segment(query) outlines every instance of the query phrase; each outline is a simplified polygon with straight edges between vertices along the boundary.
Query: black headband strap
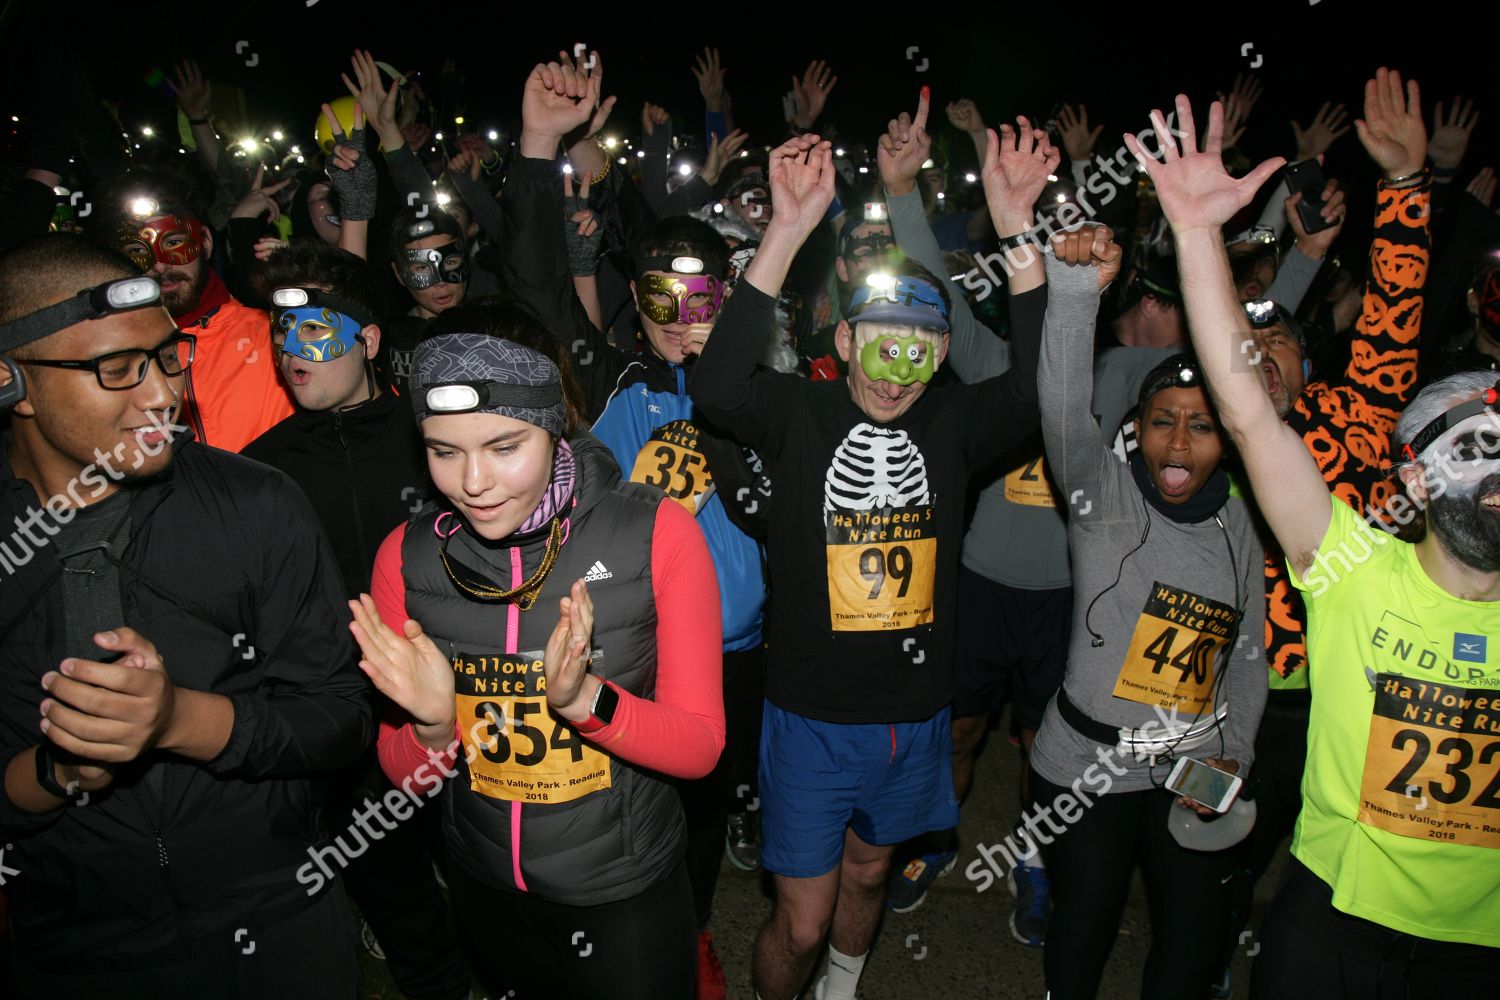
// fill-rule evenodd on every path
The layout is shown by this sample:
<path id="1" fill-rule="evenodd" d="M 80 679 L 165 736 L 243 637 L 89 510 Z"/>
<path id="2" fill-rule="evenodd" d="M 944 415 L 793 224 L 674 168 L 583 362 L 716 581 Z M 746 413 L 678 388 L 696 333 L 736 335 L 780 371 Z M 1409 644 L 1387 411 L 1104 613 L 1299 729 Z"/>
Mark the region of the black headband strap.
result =
<path id="1" fill-rule="evenodd" d="M 1418 456 L 1434 441 L 1452 427 L 1471 417 L 1495 408 L 1495 404 L 1500 401 L 1500 381 L 1495 386 L 1484 390 L 1479 397 L 1453 407 L 1441 414 L 1421 429 L 1401 450 L 1408 461 L 1416 461 Z"/>

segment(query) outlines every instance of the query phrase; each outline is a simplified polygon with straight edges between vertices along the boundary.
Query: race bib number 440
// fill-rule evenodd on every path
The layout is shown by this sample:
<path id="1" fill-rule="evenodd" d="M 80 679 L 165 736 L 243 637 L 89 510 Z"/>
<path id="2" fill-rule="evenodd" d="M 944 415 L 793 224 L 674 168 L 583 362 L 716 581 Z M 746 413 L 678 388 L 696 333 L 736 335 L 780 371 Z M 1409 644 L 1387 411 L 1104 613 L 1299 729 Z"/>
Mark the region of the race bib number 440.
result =
<path id="1" fill-rule="evenodd" d="M 1500 691 L 1436 685 L 1392 674 L 1378 674 L 1361 789 L 1360 822 L 1404 837 L 1500 849 Z"/>
<path id="2" fill-rule="evenodd" d="M 482 795 L 510 801 L 557 803 L 570 801 L 611 786 L 610 758 L 589 743 L 565 721 L 552 715 L 546 701 L 544 668 L 540 658 L 461 655 L 455 659 L 457 716 L 470 774 L 470 789 Z"/>
<path id="3" fill-rule="evenodd" d="M 1198 715 L 1210 711 L 1217 656 L 1228 643 L 1237 617 L 1234 608 L 1183 589 L 1156 582 L 1139 618 L 1112 695 L 1163 709 Z"/>
<path id="4" fill-rule="evenodd" d="M 831 624 L 833 631 L 880 631 L 905 629 L 932 622 L 937 545 L 933 507 L 928 504 L 903 507 L 887 507 L 866 511 L 834 510 L 826 513 L 826 554 Z"/>

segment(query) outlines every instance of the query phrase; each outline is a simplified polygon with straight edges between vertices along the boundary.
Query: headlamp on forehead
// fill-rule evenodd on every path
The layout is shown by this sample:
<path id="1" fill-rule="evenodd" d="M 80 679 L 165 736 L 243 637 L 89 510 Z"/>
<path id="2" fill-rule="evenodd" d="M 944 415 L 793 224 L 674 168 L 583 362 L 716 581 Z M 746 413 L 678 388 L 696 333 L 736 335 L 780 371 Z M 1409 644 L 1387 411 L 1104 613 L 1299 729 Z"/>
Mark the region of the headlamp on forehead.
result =
<path id="1" fill-rule="evenodd" d="M 298 287 L 283 287 L 272 291 L 271 300 L 273 305 L 271 339 L 276 362 L 284 353 L 303 360 L 318 363 L 336 360 L 363 344 L 362 329 L 375 321 L 361 308 L 320 290 Z"/>
<path id="2" fill-rule="evenodd" d="M 414 222 L 407 228 L 406 234 L 408 238 L 413 240 L 422 238 L 431 235 L 435 230 L 435 225 L 433 221 L 429 219 L 422 219 Z"/>
<path id="3" fill-rule="evenodd" d="M 688 256 L 680 256 L 673 259 L 670 270 L 677 273 L 690 274 L 701 274 L 704 270 L 704 264 L 702 260 L 696 257 Z"/>
<path id="4" fill-rule="evenodd" d="M 129 214 L 134 218 L 144 220 L 156 215 L 160 209 L 159 203 L 154 199 L 142 196 L 133 198 L 128 203 Z"/>
<path id="5" fill-rule="evenodd" d="M 1500 413 L 1500 381 L 1494 386 L 1483 390 L 1478 398 L 1456 405 L 1435 418 L 1419 431 L 1409 442 L 1402 446 L 1401 452 L 1408 462 L 1416 461 L 1423 452 L 1449 429 L 1470 418 L 1488 411 Z"/>
<path id="6" fill-rule="evenodd" d="M 1184 389 L 1193 388 L 1204 384 L 1203 377 L 1195 359 L 1185 356 L 1168 358 L 1147 374 L 1141 386 L 1138 398 L 1138 403 L 1144 415 L 1148 401 L 1159 392 L 1168 389 Z"/>
<path id="7" fill-rule="evenodd" d="M 160 304 L 160 288 L 156 281 L 146 276 L 133 276 L 112 280 L 82 291 L 70 298 L 19 318 L 0 326 L 0 352 L 8 351 L 42 338 L 80 322 L 100 319 L 110 315 Z"/>
<path id="8" fill-rule="evenodd" d="M 509 407 L 523 409 L 545 409 L 559 404 L 562 399 L 561 383 L 533 386 L 529 386 L 491 381 L 442 383 L 415 390 L 414 408 L 429 415 L 467 413 L 490 407 Z"/>
<path id="9" fill-rule="evenodd" d="M 1274 324 L 1277 319 L 1277 311 L 1276 304 L 1268 299 L 1247 301 L 1242 305 L 1253 327 L 1258 328 L 1263 328 Z"/>
<path id="10" fill-rule="evenodd" d="M 865 203 L 864 210 L 864 222 L 883 222 L 887 221 L 888 217 L 885 204 L 881 202 Z"/>

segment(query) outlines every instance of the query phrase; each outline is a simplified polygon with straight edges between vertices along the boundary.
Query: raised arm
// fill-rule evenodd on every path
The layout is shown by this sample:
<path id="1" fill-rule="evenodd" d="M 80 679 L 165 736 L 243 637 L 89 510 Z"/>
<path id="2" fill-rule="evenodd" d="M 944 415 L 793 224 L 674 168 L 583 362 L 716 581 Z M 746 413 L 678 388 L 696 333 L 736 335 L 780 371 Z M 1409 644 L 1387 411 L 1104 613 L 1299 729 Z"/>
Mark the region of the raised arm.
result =
<path id="1" fill-rule="evenodd" d="M 1127 134 L 1124 142 L 1152 178 L 1176 244 L 1183 296 L 1193 343 L 1222 423 L 1242 457 L 1262 511 L 1296 572 L 1304 572 L 1325 535 L 1331 519 L 1327 485 L 1301 438 L 1280 420 L 1257 370 L 1243 361 L 1240 345 L 1253 341 L 1248 319 L 1237 298 L 1222 237 L 1222 226 L 1253 199 L 1255 192 L 1285 161 L 1280 156 L 1264 162 L 1239 181 L 1229 175 L 1222 164 L 1224 112 L 1218 101 L 1211 105 L 1205 147 L 1200 153 L 1191 106 L 1185 94 L 1176 99 L 1181 148 L 1159 110 L 1152 110 L 1152 122 L 1165 162 L 1149 157 L 1135 137 Z"/>
<path id="2" fill-rule="evenodd" d="M 938 243 L 927 220 L 915 182 L 932 143 L 924 128 L 913 130 L 907 121 L 906 131 L 914 139 L 897 150 L 905 113 L 888 124 L 887 141 L 881 142 L 877 157 L 889 208 L 894 239 L 902 252 L 941 279 L 947 288 L 952 304 L 948 363 L 963 381 L 971 384 L 1004 372 L 1011 366 L 1011 346 L 975 318 L 960 288 L 951 281 Z M 918 107 L 918 116 L 925 118 L 928 97 L 925 88 Z M 979 142 L 983 156 L 989 138 L 981 127 Z M 955 105 L 949 104 L 948 115 L 957 124 L 968 119 L 955 117 Z M 972 101 L 963 101 L 958 103 L 973 108 Z"/>
<path id="3" fill-rule="evenodd" d="M 1108 227 L 1088 227 L 1056 238 L 1046 264 L 1048 275 L 1048 300 L 1037 379 L 1040 419 L 1049 467 L 1062 491 L 1070 496 L 1080 489 L 1089 497 L 1100 497 L 1102 481 L 1120 466 L 1093 417 L 1093 357 L 1094 329 L 1101 294 L 1119 273 L 1123 252 Z"/>

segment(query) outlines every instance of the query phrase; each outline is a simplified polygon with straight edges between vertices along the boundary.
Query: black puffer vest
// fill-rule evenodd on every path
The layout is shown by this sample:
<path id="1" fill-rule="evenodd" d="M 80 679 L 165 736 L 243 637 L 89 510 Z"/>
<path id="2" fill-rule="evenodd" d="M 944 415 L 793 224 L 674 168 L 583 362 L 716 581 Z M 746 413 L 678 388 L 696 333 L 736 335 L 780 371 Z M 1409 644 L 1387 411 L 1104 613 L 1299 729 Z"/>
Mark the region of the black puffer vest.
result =
<path id="1" fill-rule="evenodd" d="M 651 548 L 660 491 L 622 482 L 610 452 L 594 437 L 581 432 L 571 440 L 577 476 L 561 551 L 532 609 L 523 613 L 512 603 L 485 603 L 470 598 L 453 584 L 441 563 L 436 525 L 444 507 L 430 505 L 409 522 L 402 549 L 407 612 L 454 662 L 457 685 L 457 716 L 465 749 L 443 794 L 445 832 L 451 861 L 481 883 L 502 890 L 532 892 L 553 902 L 592 906 L 632 897 L 666 878 L 684 853 L 684 825 L 677 794 L 662 778 L 599 750 L 551 712 L 546 705 L 543 651 L 558 618 L 558 603 L 576 580 L 586 577 L 595 609 L 591 671 L 637 697 L 654 697 L 656 666 L 656 619 L 651 574 Z M 460 528 L 449 540 L 447 557 L 509 589 L 531 576 L 544 556 L 547 528 L 491 544 Z M 451 514 L 442 525 L 446 533 L 457 521 Z"/>

